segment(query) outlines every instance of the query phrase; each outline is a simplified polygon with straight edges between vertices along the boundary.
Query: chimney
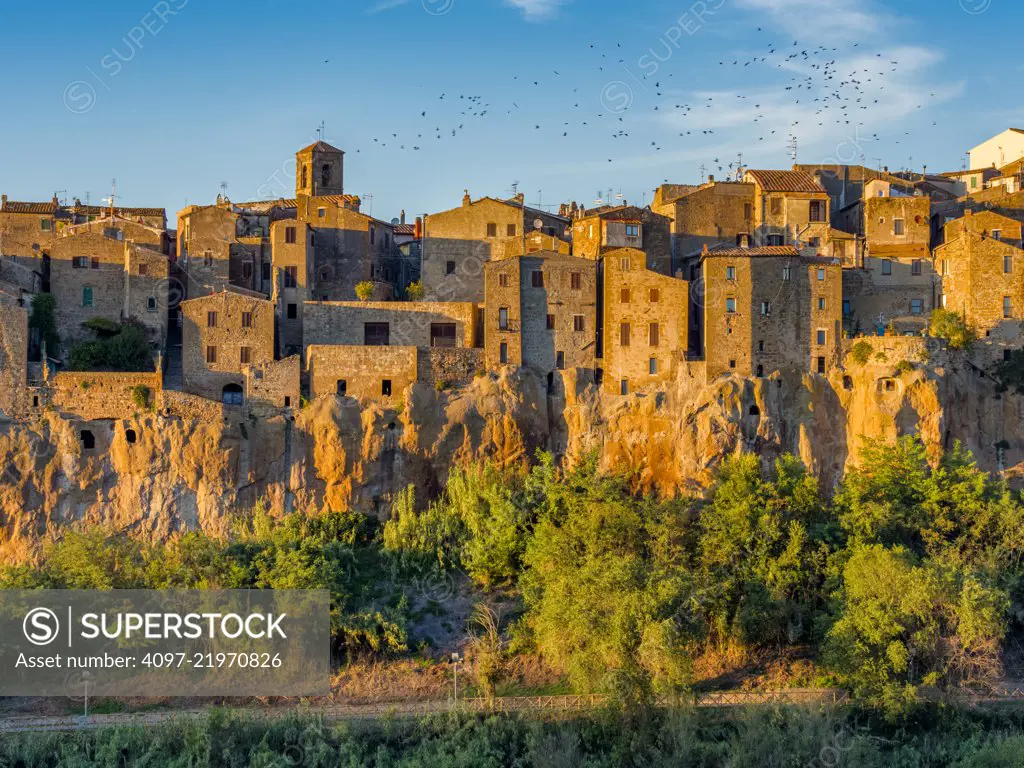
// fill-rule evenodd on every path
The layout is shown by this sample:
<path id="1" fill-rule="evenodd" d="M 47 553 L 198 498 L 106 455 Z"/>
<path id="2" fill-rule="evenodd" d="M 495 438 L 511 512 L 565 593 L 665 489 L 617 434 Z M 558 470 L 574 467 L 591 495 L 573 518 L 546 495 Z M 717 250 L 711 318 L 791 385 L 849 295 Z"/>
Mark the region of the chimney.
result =
<path id="1" fill-rule="evenodd" d="M 750 245 L 750 240 L 748 234 L 740 234 L 740 247 L 743 249 L 749 249 Z"/>
<path id="2" fill-rule="evenodd" d="M 406 213 L 404 209 L 402 209 L 400 213 L 400 222 L 402 225 L 406 224 Z"/>
<path id="3" fill-rule="evenodd" d="M 463 207 L 467 207 L 471 205 L 471 199 L 468 190 L 464 190 L 464 194 L 462 202 Z"/>
<path id="4" fill-rule="evenodd" d="M 889 171 L 888 165 L 883 167 L 883 172 L 888 173 Z"/>
<path id="5" fill-rule="evenodd" d="M 0 207 L 5 206 L 8 200 L 8 196 L 6 194 L 2 194 L 1 196 L 0 194 Z"/>
<path id="6" fill-rule="evenodd" d="M 423 221 L 421 217 L 416 217 L 415 222 L 415 239 L 419 240 L 422 239 L 423 233 Z"/>
<path id="7" fill-rule="evenodd" d="M 525 196 L 523 192 L 519 192 L 511 199 L 519 205 L 525 205 Z"/>
<path id="8" fill-rule="evenodd" d="M 715 176 L 709 174 L 708 179 L 708 183 L 715 183 Z"/>

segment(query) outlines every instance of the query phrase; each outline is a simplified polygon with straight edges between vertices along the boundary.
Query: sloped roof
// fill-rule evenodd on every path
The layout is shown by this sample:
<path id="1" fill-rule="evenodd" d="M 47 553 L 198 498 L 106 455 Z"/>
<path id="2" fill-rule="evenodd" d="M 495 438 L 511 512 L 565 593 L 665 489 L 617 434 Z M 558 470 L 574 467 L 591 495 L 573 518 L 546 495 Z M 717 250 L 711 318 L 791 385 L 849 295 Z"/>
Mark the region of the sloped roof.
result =
<path id="1" fill-rule="evenodd" d="M 51 215 L 57 212 L 59 207 L 57 203 L 52 202 L 26 202 L 12 201 L 8 200 L 3 203 L 1 210 L 4 212 L 30 214 L 47 214 Z"/>
<path id="2" fill-rule="evenodd" d="M 823 193 L 826 191 L 810 173 L 800 170 L 785 171 L 781 170 L 748 170 L 747 172 L 764 191 L 775 192 L 818 193 Z"/>
<path id="3" fill-rule="evenodd" d="M 309 152 L 324 152 L 345 154 L 344 151 L 337 148 L 321 140 L 299 150 L 298 154 L 303 154 Z"/>
<path id="4" fill-rule="evenodd" d="M 411 224 L 399 224 L 394 226 L 394 233 L 397 235 L 415 235 L 415 226 Z"/>
<path id="5" fill-rule="evenodd" d="M 711 256 L 746 257 L 771 256 L 790 256 L 795 258 L 800 256 L 800 253 L 794 245 L 785 245 L 783 246 L 760 246 L 747 248 L 735 247 L 726 248 L 715 250 L 709 250 L 706 255 Z"/>

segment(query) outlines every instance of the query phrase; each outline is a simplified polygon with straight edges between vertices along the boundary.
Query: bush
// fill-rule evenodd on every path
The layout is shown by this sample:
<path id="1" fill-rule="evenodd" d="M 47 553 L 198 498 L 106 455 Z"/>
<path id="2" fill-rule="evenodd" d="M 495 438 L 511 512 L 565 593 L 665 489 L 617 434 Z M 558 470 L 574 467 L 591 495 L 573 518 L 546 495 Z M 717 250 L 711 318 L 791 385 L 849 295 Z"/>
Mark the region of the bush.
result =
<path id="1" fill-rule="evenodd" d="M 131 391 L 132 399 L 136 406 L 143 410 L 150 410 L 152 406 L 151 398 L 152 392 L 148 386 L 140 384 L 134 386 Z"/>
<path id="2" fill-rule="evenodd" d="M 149 371 L 153 369 L 152 351 L 144 330 L 135 323 L 117 324 L 103 318 L 94 318 L 82 324 L 98 335 L 96 340 L 79 344 L 72 348 L 68 363 L 69 369 L 75 371 L 95 371 L 99 370 L 132 372 Z"/>
<path id="3" fill-rule="evenodd" d="M 406 297 L 408 301 L 415 302 L 422 301 L 425 296 L 425 289 L 422 280 L 409 284 L 406 289 Z"/>
<path id="4" fill-rule="evenodd" d="M 369 281 L 364 281 L 356 284 L 355 289 L 356 296 L 359 301 L 366 302 L 370 301 L 374 295 L 375 287 L 373 282 Z"/>
<path id="5" fill-rule="evenodd" d="M 866 341 L 862 340 L 854 344 L 851 350 L 850 355 L 854 362 L 862 366 L 866 364 L 871 358 L 874 350 L 872 344 Z"/>
<path id="6" fill-rule="evenodd" d="M 932 336 L 945 339 L 951 349 L 967 350 L 976 339 L 976 334 L 967 324 L 965 319 L 956 313 L 942 308 L 933 311 L 930 319 L 929 332 Z"/>
<path id="7" fill-rule="evenodd" d="M 52 294 L 37 294 L 32 299 L 29 320 L 29 328 L 37 331 L 41 342 L 45 343 L 47 356 L 53 358 L 60 357 L 60 338 L 57 330 L 56 319 L 56 300 Z"/>

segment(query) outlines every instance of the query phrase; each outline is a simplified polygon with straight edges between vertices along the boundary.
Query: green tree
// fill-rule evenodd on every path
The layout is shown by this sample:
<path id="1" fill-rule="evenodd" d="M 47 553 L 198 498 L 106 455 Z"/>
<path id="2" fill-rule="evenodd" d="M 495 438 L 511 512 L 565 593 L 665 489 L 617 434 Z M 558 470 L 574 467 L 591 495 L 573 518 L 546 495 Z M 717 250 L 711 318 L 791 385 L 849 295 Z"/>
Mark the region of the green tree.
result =
<path id="1" fill-rule="evenodd" d="M 929 333 L 933 336 L 947 340 L 950 348 L 964 350 L 969 348 L 976 339 L 976 334 L 967 324 L 965 319 L 957 313 L 944 309 L 934 309 L 931 315 L 929 327 Z"/>
<path id="2" fill-rule="evenodd" d="M 38 332 L 40 342 L 45 344 L 48 357 L 57 358 L 60 354 L 60 338 L 57 330 L 56 317 L 56 298 L 51 294 L 36 294 L 32 299 L 29 320 L 29 328 Z"/>

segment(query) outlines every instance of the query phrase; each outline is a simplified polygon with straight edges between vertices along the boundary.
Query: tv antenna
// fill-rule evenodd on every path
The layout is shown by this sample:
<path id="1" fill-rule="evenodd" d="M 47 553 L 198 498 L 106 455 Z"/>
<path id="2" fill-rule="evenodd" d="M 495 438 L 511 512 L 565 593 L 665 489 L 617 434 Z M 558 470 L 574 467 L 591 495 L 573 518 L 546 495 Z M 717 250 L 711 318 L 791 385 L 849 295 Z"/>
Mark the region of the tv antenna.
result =
<path id="1" fill-rule="evenodd" d="M 318 126 L 316 131 L 317 133 L 317 137 L 318 141 L 324 140 L 325 132 L 325 122 L 321 121 L 320 125 Z"/>
<path id="2" fill-rule="evenodd" d="M 115 203 L 117 196 L 117 182 L 115 177 L 111 183 L 111 192 L 109 198 L 104 198 L 102 202 L 109 203 L 111 218 L 114 215 Z"/>
<path id="3" fill-rule="evenodd" d="M 699 169 L 701 176 L 701 184 L 705 183 L 707 168 L 704 163 L 701 163 Z"/>
<path id="4" fill-rule="evenodd" d="M 794 134 L 791 133 L 787 145 L 793 166 L 797 164 L 798 156 L 798 137 Z"/>
<path id="5" fill-rule="evenodd" d="M 518 194 L 518 188 L 521 183 L 517 180 L 511 183 L 512 198 Z"/>

